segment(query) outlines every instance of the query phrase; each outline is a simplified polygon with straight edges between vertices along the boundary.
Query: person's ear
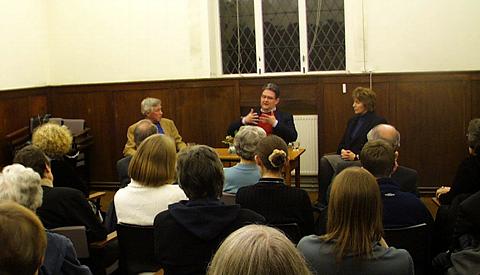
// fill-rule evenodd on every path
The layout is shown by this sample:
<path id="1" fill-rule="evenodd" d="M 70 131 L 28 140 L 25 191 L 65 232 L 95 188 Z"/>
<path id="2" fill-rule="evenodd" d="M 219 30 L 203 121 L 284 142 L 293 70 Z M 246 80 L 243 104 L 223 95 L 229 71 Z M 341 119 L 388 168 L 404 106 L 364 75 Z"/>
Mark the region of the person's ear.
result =
<path id="1" fill-rule="evenodd" d="M 396 162 L 399 156 L 399 152 L 397 151 L 395 151 L 395 160 Z"/>
<path id="2" fill-rule="evenodd" d="M 47 178 L 53 181 L 53 175 L 51 171 L 51 167 L 47 164 L 45 165 L 45 169 L 44 173 L 43 178 Z"/>
<path id="3" fill-rule="evenodd" d="M 254 157 L 256 165 L 260 166 L 264 165 L 263 164 L 259 156 L 258 155 L 254 155 L 256 156 Z"/>

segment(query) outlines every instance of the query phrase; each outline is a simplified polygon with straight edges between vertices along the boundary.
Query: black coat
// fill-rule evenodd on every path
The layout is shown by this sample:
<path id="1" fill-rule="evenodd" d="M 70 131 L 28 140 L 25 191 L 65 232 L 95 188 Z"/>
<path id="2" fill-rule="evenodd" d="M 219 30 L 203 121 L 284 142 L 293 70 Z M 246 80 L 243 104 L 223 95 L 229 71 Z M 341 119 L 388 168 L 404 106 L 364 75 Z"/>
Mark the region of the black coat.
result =
<path id="1" fill-rule="evenodd" d="M 367 140 L 367 133 L 373 128 L 377 125 L 387 123 L 386 119 L 377 115 L 373 112 L 368 112 L 362 116 L 356 115 L 348 121 L 346 129 L 337 149 L 337 154 L 340 154 L 342 149 L 352 150 L 355 154 L 359 154 Z M 357 132 L 355 137 L 352 137 L 352 133 L 361 117 L 364 117 L 365 121 L 361 127 Z"/>

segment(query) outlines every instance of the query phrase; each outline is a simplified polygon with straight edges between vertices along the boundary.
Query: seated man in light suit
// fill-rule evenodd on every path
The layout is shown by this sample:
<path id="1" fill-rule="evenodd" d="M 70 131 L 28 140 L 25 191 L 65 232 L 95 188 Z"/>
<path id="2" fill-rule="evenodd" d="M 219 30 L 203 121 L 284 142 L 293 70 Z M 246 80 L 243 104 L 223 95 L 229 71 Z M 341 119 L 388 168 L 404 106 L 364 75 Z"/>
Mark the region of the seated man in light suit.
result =
<path id="1" fill-rule="evenodd" d="M 231 136 L 235 136 L 235 132 L 239 130 L 242 125 L 255 125 L 263 128 L 268 135 L 274 134 L 282 138 L 287 143 L 295 141 L 297 138 L 297 131 L 296 131 L 292 115 L 288 113 L 279 111 L 276 106 L 277 106 L 280 100 L 280 90 L 279 86 L 273 83 L 268 83 L 262 87 L 262 93 L 260 100 L 261 109 L 257 110 L 251 109 L 247 115 L 238 120 L 231 123 L 228 129 L 227 134 Z"/>
<path id="2" fill-rule="evenodd" d="M 145 118 L 151 120 L 152 122 L 157 128 L 159 134 L 164 134 L 173 138 L 175 141 L 177 152 L 183 148 L 187 146 L 183 141 L 173 121 L 162 117 L 163 113 L 162 111 L 161 100 L 156 98 L 145 98 L 141 103 L 141 111 Z M 136 146 L 134 140 L 134 130 L 137 125 L 140 121 L 128 127 L 127 134 L 127 142 L 125 145 L 123 152 L 124 156 L 133 155 L 136 150 Z"/>

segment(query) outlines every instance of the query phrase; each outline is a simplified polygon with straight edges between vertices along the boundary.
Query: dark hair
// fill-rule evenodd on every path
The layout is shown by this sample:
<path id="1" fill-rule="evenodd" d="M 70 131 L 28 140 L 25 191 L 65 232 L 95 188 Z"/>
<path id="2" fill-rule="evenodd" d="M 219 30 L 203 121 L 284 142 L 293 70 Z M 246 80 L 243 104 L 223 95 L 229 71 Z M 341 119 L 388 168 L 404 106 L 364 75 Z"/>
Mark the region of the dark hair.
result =
<path id="1" fill-rule="evenodd" d="M 158 131 L 156 126 L 149 120 L 145 119 L 140 121 L 137 125 L 134 130 L 134 141 L 137 148 L 140 146 L 141 142 L 147 138 L 148 137 L 154 134 L 157 134 Z"/>
<path id="2" fill-rule="evenodd" d="M 360 159 L 363 167 L 371 173 L 376 177 L 386 177 L 390 176 L 394 166 L 395 162 L 395 152 L 392 146 L 386 141 L 381 139 L 367 142 L 364 146 L 360 154 Z"/>
<path id="3" fill-rule="evenodd" d="M 13 163 L 18 163 L 23 165 L 23 166 L 31 168 L 40 175 L 43 179 L 47 164 L 50 165 L 49 161 L 41 149 L 33 145 L 28 145 L 17 152 L 13 160 Z"/>
<path id="4" fill-rule="evenodd" d="M 266 137 L 259 141 L 257 145 L 256 154 L 261 160 L 264 166 L 267 170 L 276 171 L 280 171 L 288 159 L 288 149 L 287 145 L 284 140 L 279 137 L 275 135 L 271 135 Z"/>
<path id="5" fill-rule="evenodd" d="M 375 111 L 376 105 L 376 93 L 372 90 L 368 88 L 360 87 L 356 87 L 352 93 L 352 97 L 354 100 L 357 99 L 362 103 L 364 104 L 366 109 L 371 112 Z"/>
<path id="6" fill-rule="evenodd" d="M 280 89 L 278 85 L 274 83 L 269 83 L 265 84 L 262 88 L 262 91 L 266 90 L 270 90 L 274 92 L 277 99 L 278 98 L 280 97 Z"/>
<path id="7" fill-rule="evenodd" d="M 219 198 L 222 194 L 224 179 L 223 166 L 215 150 L 205 145 L 197 145 L 185 148 L 178 153 L 177 166 L 177 172 L 178 182 L 189 199 L 208 198 Z"/>

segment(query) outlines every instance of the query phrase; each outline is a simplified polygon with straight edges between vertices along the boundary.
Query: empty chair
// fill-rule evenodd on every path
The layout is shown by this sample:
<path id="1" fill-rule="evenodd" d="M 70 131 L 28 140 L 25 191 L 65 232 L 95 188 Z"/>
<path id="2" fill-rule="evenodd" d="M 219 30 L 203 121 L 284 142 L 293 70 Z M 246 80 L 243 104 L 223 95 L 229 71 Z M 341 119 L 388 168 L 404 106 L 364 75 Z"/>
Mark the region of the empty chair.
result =
<path id="1" fill-rule="evenodd" d="M 384 228 L 385 239 L 388 245 L 397 248 L 401 248 L 407 250 L 410 254 L 414 262 L 415 274 L 427 274 L 429 264 L 431 259 L 430 252 L 431 239 L 430 238 L 430 230 L 426 223 L 406 227 L 385 229 Z"/>
<path id="2" fill-rule="evenodd" d="M 141 272 L 154 272 L 160 270 L 160 265 L 155 262 L 154 255 L 154 241 L 153 226 L 146 226 L 132 225 L 120 223 L 116 225 L 120 249 L 120 269 L 123 274 L 137 274 Z"/>

